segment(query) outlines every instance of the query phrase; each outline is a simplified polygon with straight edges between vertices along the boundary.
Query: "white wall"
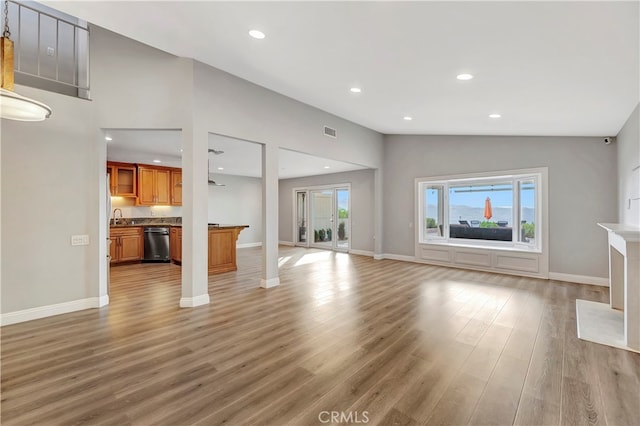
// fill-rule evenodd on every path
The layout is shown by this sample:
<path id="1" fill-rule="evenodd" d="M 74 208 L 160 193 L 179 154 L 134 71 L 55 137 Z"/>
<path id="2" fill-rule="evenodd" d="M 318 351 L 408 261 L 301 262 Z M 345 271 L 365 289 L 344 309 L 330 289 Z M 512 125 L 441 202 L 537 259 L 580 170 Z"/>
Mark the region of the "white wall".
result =
<path id="1" fill-rule="evenodd" d="M 608 277 L 607 235 L 595 223 L 600 222 L 616 222 L 617 212 L 616 145 L 604 145 L 602 138 L 577 137 L 501 137 L 479 136 L 394 136 L 385 136 L 384 167 L 384 253 L 413 256 L 415 231 L 410 225 L 414 220 L 414 178 L 421 177 L 537 167 L 549 167 L 549 218 L 550 246 L 549 250 L 550 272 L 596 277 Z"/>
<path id="2" fill-rule="evenodd" d="M 210 175 L 216 181 L 227 186 L 217 186 L 209 185 L 208 218 L 209 223 L 250 225 L 245 229 L 239 235 L 237 244 L 253 244 L 262 242 L 262 226 L 261 221 L 262 199 L 262 183 L 260 178 L 215 174 Z"/>
<path id="3" fill-rule="evenodd" d="M 626 224 L 640 226 L 640 200 L 632 200 L 629 205 L 629 198 L 640 198 L 640 169 L 632 170 L 640 165 L 640 103 L 631 114 L 627 121 L 617 136 L 616 140 L 618 156 L 618 186 L 619 208 L 619 222 Z"/>
<path id="4" fill-rule="evenodd" d="M 279 241 L 294 242 L 293 229 L 294 220 L 293 189 L 313 186 L 351 183 L 351 249 L 370 252 L 374 251 L 374 171 L 369 169 L 349 172 L 280 180 L 279 185 Z"/>

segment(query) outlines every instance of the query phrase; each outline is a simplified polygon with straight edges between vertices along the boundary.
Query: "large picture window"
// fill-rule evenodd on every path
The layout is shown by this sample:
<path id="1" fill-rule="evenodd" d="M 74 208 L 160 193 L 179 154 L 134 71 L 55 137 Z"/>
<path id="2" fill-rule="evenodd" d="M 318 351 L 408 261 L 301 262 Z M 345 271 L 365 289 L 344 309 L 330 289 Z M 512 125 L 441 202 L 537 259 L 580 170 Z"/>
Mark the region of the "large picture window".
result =
<path id="1" fill-rule="evenodd" d="M 540 193 L 541 173 L 529 173 L 504 175 L 497 173 L 445 179 L 417 179 L 417 185 L 420 226 L 419 231 L 419 243 L 462 244 L 509 248 L 521 248 L 525 250 L 539 250 L 541 246 L 541 222 Z"/>

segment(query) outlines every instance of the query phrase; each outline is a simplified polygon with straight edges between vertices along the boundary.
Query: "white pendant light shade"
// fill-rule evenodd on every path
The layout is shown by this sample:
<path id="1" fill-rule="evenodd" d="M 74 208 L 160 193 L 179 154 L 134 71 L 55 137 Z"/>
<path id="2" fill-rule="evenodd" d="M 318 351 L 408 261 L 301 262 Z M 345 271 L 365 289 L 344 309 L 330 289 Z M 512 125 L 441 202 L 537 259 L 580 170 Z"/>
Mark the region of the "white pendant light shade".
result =
<path id="1" fill-rule="evenodd" d="M 14 92 L 14 43 L 10 38 L 9 19 L 8 15 L 9 11 L 9 1 L 4 0 L 4 26 L 0 40 L 0 118 L 13 120 L 30 122 L 35 121 L 42 121 L 51 116 L 52 110 L 47 105 L 29 98 L 20 95 Z"/>
<path id="2" fill-rule="evenodd" d="M 20 95 L 9 90 L 4 89 L 0 89 L 0 118 L 22 121 L 42 121 L 49 117 L 52 111 L 50 107 L 42 103 Z"/>

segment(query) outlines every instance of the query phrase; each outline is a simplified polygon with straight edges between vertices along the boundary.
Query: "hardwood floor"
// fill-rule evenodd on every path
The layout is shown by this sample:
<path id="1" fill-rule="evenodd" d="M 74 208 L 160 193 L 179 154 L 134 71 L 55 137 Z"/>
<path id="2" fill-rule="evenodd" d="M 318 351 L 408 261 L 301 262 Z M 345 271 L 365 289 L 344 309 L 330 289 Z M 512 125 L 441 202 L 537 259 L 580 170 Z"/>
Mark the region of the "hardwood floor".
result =
<path id="1" fill-rule="evenodd" d="M 147 264 L 112 268 L 111 304 L 103 309 L 82 311 L 2 328 L 2 425 L 138 424 L 184 425 L 247 424 L 263 425 L 349 423 L 392 425 L 451 424 L 585 425 L 589 424 L 636 425 L 640 418 L 640 355 L 583 341 L 576 338 L 575 298 L 608 301 L 606 288 L 428 266 L 331 252 L 281 247 L 281 286 L 267 290 L 260 288 L 260 249 L 243 249 L 238 252 L 238 270 L 210 278 L 211 305 L 192 309 L 179 309 L 180 269 L 174 265 Z"/>

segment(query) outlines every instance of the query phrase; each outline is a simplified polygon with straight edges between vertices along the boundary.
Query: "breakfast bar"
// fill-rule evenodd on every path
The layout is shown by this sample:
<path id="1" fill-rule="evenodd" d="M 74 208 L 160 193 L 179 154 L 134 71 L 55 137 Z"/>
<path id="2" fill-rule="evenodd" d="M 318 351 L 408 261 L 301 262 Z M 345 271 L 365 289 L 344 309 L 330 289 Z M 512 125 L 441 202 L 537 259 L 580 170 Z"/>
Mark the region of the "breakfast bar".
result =
<path id="1" fill-rule="evenodd" d="M 210 275 L 237 270 L 236 253 L 236 242 L 241 231 L 250 226 L 246 225 L 231 225 L 209 224 L 208 231 L 208 271 Z"/>
<path id="2" fill-rule="evenodd" d="M 110 225 L 110 238 L 112 242 L 110 246 L 111 253 L 110 260 L 111 265 L 147 261 L 149 257 L 147 251 L 161 244 L 145 244 L 143 236 L 149 228 L 165 230 L 167 235 L 165 244 L 168 248 L 165 255 L 158 259 L 150 259 L 161 262 L 172 262 L 178 264 L 182 264 L 182 226 L 180 218 L 126 218 Z M 236 243 L 242 230 L 249 227 L 249 225 L 241 225 L 208 223 L 208 271 L 209 275 L 233 271 L 237 271 L 236 252 Z"/>

